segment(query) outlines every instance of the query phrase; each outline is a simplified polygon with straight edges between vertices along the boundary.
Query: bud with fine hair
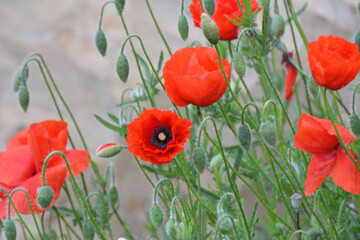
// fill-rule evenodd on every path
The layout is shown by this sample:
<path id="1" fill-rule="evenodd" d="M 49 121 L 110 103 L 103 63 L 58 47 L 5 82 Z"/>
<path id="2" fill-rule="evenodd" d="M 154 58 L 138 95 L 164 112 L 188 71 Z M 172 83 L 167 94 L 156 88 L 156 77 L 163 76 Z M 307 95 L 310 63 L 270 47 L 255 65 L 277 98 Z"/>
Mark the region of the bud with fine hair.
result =
<path id="1" fill-rule="evenodd" d="M 352 131 L 357 137 L 360 136 L 360 120 L 359 116 L 355 113 L 353 112 L 350 116 L 350 126 Z"/>
<path id="2" fill-rule="evenodd" d="M 208 14 L 204 13 L 202 13 L 201 18 L 201 24 L 203 32 L 205 36 L 210 43 L 215 45 L 218 43 L 219 39 L 219 32 L 217 26 L 214 21 L 210 18 Z"/>
<path id="3" fill-rule="evenodd" d="M 88 220 L 83 224 L 82 231 L 82 232 L 84 240 L 93 240 L 95 236 L 95 232 L 94 227 L 91 221 L 89 220 Z"/>
<path id="4" fill-rule="evenodd" d="M 311 96 L 315 99 L 318 97 L 319 89 L 320 89 L 319 85 L 315 82 L 314 78 L 311 75 L 311 77 L 307 79 L 306 84 L 307 89 Z"/>
<path id="5" fill-rule="evenodd" d="M 249 127 L 245 124 L 243 124 L 239 127 L 238 134 L 238 138 L 240 145 L 244 150 L 249 151 L 251 146 L 251 135 Z"/>
<path id="6" fill-rule="evenodd" d="M 30 97 L 29 96 L 29 92 L 27 86 L 25 84 L 21 84 L 18 93 L 18 100 L 20 105 L 24 112 L 26 112 L 28 108 L 29 104 Z"/>
<path id="7" fill-rule="evenodd" d="M 117 204 L 118 198 L 118 192 L 115 186 L 112 186 L 109 191 L 108 195 L 110 203 L 113 206 L 115 206 L 116 202 Z"/>
<path id="8" fill-rule="evenodd" d="M 171 239 L 176 239 L 177 233 L 176 228 L 175 230 L 174 220 L 171 216 L 167 223 L 165 229 L 167 234 L 170 238 Z"/>
<path id="9" fill-rule="evenodd" d="M 122 82 L 126 83 L 128 79 L 129 71 L 129 64 L 127 58 L 124 54 L 120 54 L 120 55 L 117 60 L 116 66 L 116 70 L 119 77 Z"/>
<path id="10" fill-rule="evenodd" d="M 207 13 L 210 17 L 212 17 L 215 11 L 215 1 L 213 0 L 204 0 L 204 6 Z"/>
<path id="11" fill-rule="evenodd" d="M 17 92 L 19 89 L 20 85 L 25 84 L 28 78 L 29 72 L 27 65 L 21 65 L 16 72 L 13 82 L 13 88 L 14 92 Z M 23 79 L 23 75 L 24 73 L 24 77 Z"/>
<path id="12" fill-rule="evenodd" d="M 116 7 L 117 9 L 119 14 L 121 14 L 123 11 L 125 3 L 125 0 L 115 0 L 116 4 L 117 2 Z"/>
<path id="13" fill-rule="evenodd" d="M 285 24 L 284 20 L 282 16 L 278 14 L 275 14 L 272 19 L 271 27 L 273 35 L 276 37 L 280 37 L 282 36 L 284 32 Z"/>
<path id="14" fill-rule="evenodd" d="M 277 137 L 275 129 L 274 124 L 268 120 L 265 120 L 267 121 L 261 123 L 260 126 L 260 133 L 263 137 L 266 142 L 270 145 L 275 147 L 277 144 Z"/>
<path id="15" fill-rule="evenodd" d="M 42 186 L 44 187 L 40 187 L 37 191 L 38 192 L 37 197 L 37 202 L 39 206 L 41 209 L 45 209 L 49 207 L 52 202 L 54 198 L 54 192 L 52 188 L 48 186 Z"/>
<path id="16" fill-rule="evenodd" d="M 3 231 L 4 231 L 6 240 L 15 240 L 17 235 L 16 228 L 14 221 L 11 219 L 9 218 L 5 220 Z"/>
<path id="17" fill-rule="evenodd" d="M 246 63 L 242 54 L 243 53 L 237 52 L 236 52 L 233 57 L 233 66 L 235 70 L 239 76 L 239 77 L 243 78 L 245 76 L 246 68 Z"/>
<path id="18" fill-rule="evenodd" d="M 160 227 L 163 221 L 163 214 L 161 209 L 159 205 L 155 203 L 154 203 L 151 209 L 151 211 L 150 215 L 152 223 L 157 227 Z"/>
<path id="19" fill-rule="evenodd" d="M 178 30 L 180 34 L 181 37 L 184 41 L 187 40 L 188 36 L 189 29 L 188 22 L 185 16 L 183 14 L 179 16 L 178 23 Z"/>
<path id="20" fill-rule="evenodd" d="M 122 148 L 122 147 L 118 145 L 115 143 L 107 143 L 102 145 L 97 149 L 96 154 L 99 157 L 105 158 L 109 158 L 114 156 L 120 153 Z"/>
<path id="21" fill-rule="evenodd" d="M 222 165 L 224 162 L 222 155 L 220 153 L 216 155 L 211 159 L 210 163 L 210 167 L 213 169 L 219 169 Z"/>
<path id="22" fill-rule="evenodd" d="M 100 29 L 99 29 L 96 34 L 96 36 L 95 40 L 96 46 L 98 50 L 102 56 L 105 56 L 107 47 L 107 42 L 104 32 Z"/>
<path id="23" fill-rule="evenodd" d="M 192 157 L 196 169 L 199 173 L 203 173 L 204 170 L 207 162 L 207 156 L 206 152 L 202 146 L 198 146 L 194 148 L 194 151 Z"/>

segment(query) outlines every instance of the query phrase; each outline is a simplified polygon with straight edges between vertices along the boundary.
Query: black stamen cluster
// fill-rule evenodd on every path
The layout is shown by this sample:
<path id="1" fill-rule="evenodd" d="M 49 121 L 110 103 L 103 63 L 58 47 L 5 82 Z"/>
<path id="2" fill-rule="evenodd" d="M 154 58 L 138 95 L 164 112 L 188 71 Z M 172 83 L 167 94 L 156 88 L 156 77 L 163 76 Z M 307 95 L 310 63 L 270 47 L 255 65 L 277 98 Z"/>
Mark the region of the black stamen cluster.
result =
<path id="1" fill-rule="evenodd" d="M 167 143 L 170 142 L 173 138 L 171 131 L 171 130 L 166 128 L 162 126 L 158 126 L 155 130 L 153 130 L 151 138 L 151 143 L 162 149 L 164 149 L 167 147 Z M 166 137 L 162 142 L 158 137 L 160 133 L 162 133 L 166 135 Z"/>

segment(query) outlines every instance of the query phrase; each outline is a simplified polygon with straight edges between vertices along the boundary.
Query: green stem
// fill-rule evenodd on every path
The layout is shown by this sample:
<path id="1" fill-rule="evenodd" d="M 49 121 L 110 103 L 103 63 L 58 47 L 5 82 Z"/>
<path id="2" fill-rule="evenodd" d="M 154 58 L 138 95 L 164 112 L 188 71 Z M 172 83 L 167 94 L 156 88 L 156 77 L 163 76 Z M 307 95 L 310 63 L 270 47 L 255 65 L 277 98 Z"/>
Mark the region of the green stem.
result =
<path id="1" fill-rule="evenodd" d="M 65 224 L 67 228 L 68 229 L 69 229 L 72 234 L 79 240 L 81 240 L 81 238 L 71 226 L 61 214 L 60 215 L 56 206 L 53 206 L 53 208 L 56 213 Z"/>

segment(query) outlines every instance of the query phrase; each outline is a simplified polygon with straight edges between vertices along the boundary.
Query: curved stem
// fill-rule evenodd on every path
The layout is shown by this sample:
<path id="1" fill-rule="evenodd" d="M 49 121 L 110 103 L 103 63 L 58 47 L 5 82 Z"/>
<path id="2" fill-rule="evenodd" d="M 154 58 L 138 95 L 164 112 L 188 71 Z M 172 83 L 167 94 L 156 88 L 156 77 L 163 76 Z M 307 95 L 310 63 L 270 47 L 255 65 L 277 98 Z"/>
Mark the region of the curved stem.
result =
<path id="1" fill-rule="evenodd" d="M 357 91 L 358 87 L 360 86 L 360 82 L 358 83 L 357 84 L 354 90 L 352 100 L 352 112 L 355 113 L 355 98 Z"/>
<path id="2" fill-rule="evenodd" d="M 164 183 L 162 182 L 166 182 L 170 185 L 168 186 L 171 186 L 171 192 L 172 196 L 171 194 L 172 198 L 175 194 L 173 184 L 170 179 L 166 178 L 164 178 L 159 181 L 158 182 L 155 188 L 154 195 L 154 203 L 156 203 L 156 199 L 158 188 L 163 186 Z"/>
<path id="3" fill-rule="evenodd" d="M 259 124 L 261 122 L 260 115 L 260 111 L 258 106 L 253 102 L 250 102 L 246 104 L 243 109 L 245 109 L 242 112 L 241 122 L 244 123 L 244 113 L 246 109 L 250 106 L 254 106 L 256 110 L 258 120 Z"/>

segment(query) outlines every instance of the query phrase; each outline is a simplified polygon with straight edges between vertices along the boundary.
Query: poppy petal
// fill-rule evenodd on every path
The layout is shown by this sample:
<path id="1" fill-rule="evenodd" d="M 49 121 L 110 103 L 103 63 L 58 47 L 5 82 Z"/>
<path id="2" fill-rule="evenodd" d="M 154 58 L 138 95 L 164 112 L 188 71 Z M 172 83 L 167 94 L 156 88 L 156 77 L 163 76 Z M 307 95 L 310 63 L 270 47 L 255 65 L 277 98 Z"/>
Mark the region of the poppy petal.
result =
<path id="1" fill-rule="evenodd" d="M 90 160 L 88 152 L 84 150 L 68 150 L 64 152 L 64 153 L 69 162 L 70 167 L 72 171 L 73 175 L 77 175 L 85 171 L 88 167 Z M 66 177 L 70 177 L 70 176 L 69 172 L 66 176 Z"/>
<path id="2" fill-rule="evenodd" d="M 332 169 L 331 176 L 332 178 L 336 185 L 337 185 L 344 189 L 344 190 L 353 194 L 360 194 L 360 173 L 356 166 L 354 164 L 350 157 L 347 154 L 341 146 L 339 146 L 337 152 L 337 160 L 333 170 Z M 358 164 L 360 164 L 355 155 L 350 149 L 349 151 L 351 154 L 356 160 Z"/>
<path id="3" fill-rule="evenodd" d="M 293 95 L 293 91 L 292 90 L 293 86 L 295 83 L 297 76 L 297 69 L 294 67 L 293 67 L 291 63 L 288 63 L 287 66 L 287 73 L 285 81 L 285 99 L 289 101 L 290 101 Z"/>
<path id="4" fill-rule="evenodd" d="M 304 194 L 307 196 L 311 196 L 314 191 L 322 184 L 329 175 L 333 169 L 336 163 L 336 150 L 334 150 L 328 153 L 313 155 L 310 162 L 304 186 L 305 186 L 305 189 Z"/>

